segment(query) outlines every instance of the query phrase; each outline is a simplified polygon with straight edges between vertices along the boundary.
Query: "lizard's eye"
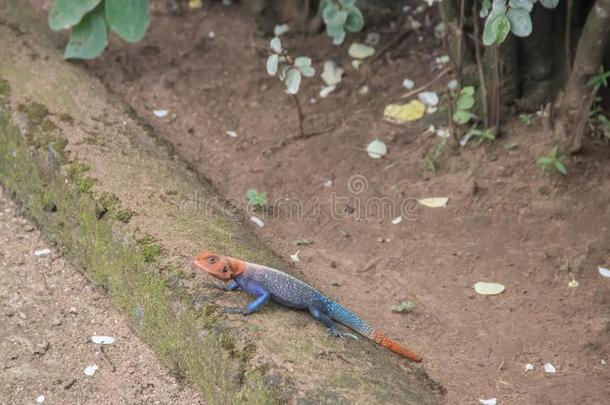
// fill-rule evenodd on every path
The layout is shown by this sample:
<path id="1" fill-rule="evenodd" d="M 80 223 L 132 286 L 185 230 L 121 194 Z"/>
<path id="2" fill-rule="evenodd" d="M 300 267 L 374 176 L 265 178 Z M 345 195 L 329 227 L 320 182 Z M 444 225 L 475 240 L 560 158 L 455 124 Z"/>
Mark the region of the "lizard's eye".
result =
<path id="1" fill-rule="evenodd" d="M 223 267 L 222 271 L 223 273 L 227 273 L 229 269 L 228 268 L 226 265 L 225 267 Z"/>
<path id="2" fill-rule="evenodd" d="M 216 262 L 216 257 L 213 256 L 209 258 L 208 261 L 209 264 L 215 264 Z"/>

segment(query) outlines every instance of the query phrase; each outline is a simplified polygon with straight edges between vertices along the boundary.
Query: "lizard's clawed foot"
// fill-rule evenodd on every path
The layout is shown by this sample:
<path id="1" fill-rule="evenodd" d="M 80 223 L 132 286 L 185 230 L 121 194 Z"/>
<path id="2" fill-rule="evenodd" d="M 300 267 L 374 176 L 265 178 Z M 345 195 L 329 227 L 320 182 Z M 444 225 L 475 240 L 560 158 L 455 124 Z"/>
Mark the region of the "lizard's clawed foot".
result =
<path id="1" fill-rule="evenodd" d="M 355 340 L 359 340 L 357 336 L 353 334 L 345 332 L 341 332 L 338 328 L 330 328 L 326 330 L 329 332 L 330 336 L 337 337 L 345 339 L 347 337 L 349 337 Z"/>

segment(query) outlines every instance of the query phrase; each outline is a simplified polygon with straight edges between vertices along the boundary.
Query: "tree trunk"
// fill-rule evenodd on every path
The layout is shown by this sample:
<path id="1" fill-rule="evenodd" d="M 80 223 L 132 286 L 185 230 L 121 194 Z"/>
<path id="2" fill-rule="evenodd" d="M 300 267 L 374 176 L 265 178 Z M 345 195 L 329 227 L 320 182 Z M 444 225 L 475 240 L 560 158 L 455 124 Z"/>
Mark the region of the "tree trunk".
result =
<path id="1" fill-rule="evenodd" d="M 598 0 L 590 11 L 577 46 L 575 58 L 569 78 L 565 88 L 565 93 L 560 103 L 560 115 L 555 127 L 555 135 L 562 150 L 571 153 L 579 152 L 586 131 L 590 108 L 595 98 L 592 90 L 587 84 L 589 80 L 598 70 L 601 63 L 610 32 L 610 0 Z"/>

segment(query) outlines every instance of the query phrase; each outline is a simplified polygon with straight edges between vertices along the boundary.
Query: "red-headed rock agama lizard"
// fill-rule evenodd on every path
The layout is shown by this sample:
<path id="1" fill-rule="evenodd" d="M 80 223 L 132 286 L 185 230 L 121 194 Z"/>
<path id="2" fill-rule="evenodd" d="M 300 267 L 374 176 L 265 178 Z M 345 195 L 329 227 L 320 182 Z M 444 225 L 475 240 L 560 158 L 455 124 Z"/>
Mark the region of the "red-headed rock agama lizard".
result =
<path id="1" fill-rule="evenodd" d="M 337 321 L 384 347 L 413 361 L 419 362 L 423 359 L 415 353 L 405 348 L 382 333 L 374 329 L 366 322 L 349 310 L 297 278 L 275 269 L 229 257 L 221 256 L 209 251 L 201 251 L 193 261 L 196 266 L 218 279 L 230 283 L 227 290 L 231 291 L 240 288 L 250 294 L 258 297 L 245 308 L 228 308 L 226 312 L 237 313 L 248 315 L 258 310 L 270 299 L 286 307 L 298 309 L 307 309 L 314 318 L 322 322 L 333 336 L 344 336 L 333 321 Z"/>

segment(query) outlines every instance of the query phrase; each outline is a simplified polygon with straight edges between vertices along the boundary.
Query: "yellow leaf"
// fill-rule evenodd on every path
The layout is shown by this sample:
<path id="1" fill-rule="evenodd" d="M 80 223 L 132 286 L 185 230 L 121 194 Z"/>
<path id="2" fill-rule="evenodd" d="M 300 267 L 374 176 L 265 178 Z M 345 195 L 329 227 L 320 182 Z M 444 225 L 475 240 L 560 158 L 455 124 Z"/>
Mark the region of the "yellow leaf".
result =
<path id="1" fill-rule="evenodd" d="M 202 8 L 202 0 L 189 0 L 188 5 L 190 9 L 198 9 Z"/>
<path id="2" fill-rule="evenodd" d="M 398 123 L 398 124 L 419 119 L 424 115 L 426 108 L 424 104 L 418 100 L 413 100 L 406 104 L 391 104 L 386 106 L 384 110 L 384 119 L 393 123 Z"/>

